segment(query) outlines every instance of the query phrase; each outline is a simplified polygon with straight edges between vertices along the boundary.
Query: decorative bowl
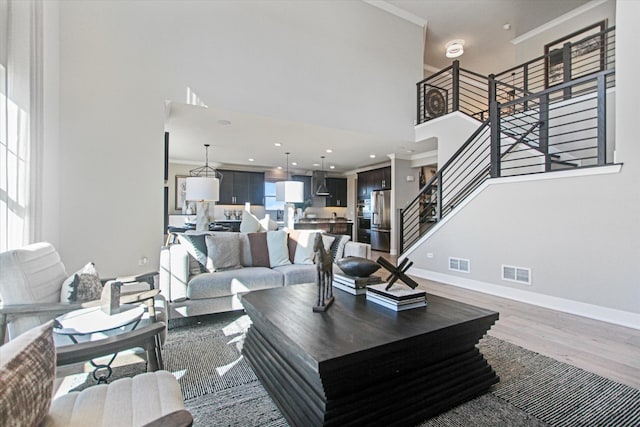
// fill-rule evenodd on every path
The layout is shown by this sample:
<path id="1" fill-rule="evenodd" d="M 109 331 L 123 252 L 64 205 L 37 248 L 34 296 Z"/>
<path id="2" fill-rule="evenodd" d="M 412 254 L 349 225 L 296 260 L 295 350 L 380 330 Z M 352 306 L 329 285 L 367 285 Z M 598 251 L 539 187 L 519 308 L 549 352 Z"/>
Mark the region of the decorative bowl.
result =
<path id="1" fill-rule="evenodd" d="M 336 261 L 337 266 L 347 275 L 357 277 L 367 277 L 379 269 L 380 265 L 373 261 L 365 258 L 350 256 L 348 257 L 342 258 Z"/>

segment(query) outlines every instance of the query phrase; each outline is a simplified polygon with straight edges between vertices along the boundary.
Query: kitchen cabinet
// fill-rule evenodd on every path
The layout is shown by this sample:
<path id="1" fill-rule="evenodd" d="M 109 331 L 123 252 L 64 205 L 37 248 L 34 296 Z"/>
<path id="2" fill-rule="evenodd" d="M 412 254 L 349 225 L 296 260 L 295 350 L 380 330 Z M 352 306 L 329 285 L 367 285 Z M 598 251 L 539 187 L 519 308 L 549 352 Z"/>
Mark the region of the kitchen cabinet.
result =
<path id="1" fill-rule="evenodd" d="M 347 207 L 347 178 L 326 178 L 326 183 L 328 190 L 330 194 L 326 199 L 326 207 Z"/>
<path id="2" fill-rule="evenodd" d="M 220 197 L 218 204 L 242 205 L 248 202 L 254 205 L 264 205 L 264 172 L 251 172 L 227 170 L 218 170 L 223 174 L 223 178 L 220 184 Z"/>
<path id="3" fill-rule="evenodd" d="M 381 190 L 388 190 L 392 188 L 391 166 L 358 173 L 358 200 L 364 200 L 369 199 L 372 191 Z"/>

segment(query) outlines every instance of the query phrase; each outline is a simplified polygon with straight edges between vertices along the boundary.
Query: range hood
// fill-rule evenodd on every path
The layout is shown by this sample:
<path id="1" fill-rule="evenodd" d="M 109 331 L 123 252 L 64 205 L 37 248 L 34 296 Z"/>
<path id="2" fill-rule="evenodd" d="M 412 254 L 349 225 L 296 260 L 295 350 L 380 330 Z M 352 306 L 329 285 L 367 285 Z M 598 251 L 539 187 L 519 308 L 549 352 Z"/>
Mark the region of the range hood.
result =
<path id="1" fill-rule="evenodd" d="M 325 173 L 320 171 L 314 171 L 312 177 L 312 186 L 315 190 L 314 194 L 315 196 L 326 197 L 331 195 L 326 185 Z"/>

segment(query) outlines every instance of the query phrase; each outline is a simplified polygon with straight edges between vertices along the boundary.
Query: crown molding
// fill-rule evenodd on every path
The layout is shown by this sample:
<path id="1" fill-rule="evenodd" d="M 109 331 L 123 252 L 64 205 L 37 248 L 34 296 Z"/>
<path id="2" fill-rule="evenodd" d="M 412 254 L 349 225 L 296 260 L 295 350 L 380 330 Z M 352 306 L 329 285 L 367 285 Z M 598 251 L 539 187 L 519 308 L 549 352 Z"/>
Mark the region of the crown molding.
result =
<path id="1" fill-rule="evenodd" d="M 578 16 L 610 0 L 593 0 L 558 17 L 542 25 L 519 36 L 509 41 L 514 45 L 516 45 L 542 33 L 552 28 Z"/>
<path id="2" fill-rule="evenodd" d="M 371 5 L 387 12 L 407 21 L 422 27 L 426 28 L 427 24 L 427 20 L 420 17 L 404 10 L 385 1 L 381 0 L 362 0 L 363 2 Z"/>

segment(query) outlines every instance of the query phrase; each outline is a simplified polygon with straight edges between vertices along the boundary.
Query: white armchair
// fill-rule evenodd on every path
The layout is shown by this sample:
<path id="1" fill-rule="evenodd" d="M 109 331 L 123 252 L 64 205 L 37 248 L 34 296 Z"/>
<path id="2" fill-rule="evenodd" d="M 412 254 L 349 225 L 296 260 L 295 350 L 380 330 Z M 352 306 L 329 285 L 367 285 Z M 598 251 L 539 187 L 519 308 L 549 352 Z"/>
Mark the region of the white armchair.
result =
<path id="1" fill-rule="evenodd" d="M 99 301 L 79 303 L 62 302 L 60 296 L 63 282 L 69 277 L 56 249 L 50 243 L 42 242 L 25 246 L 25 247 L 0 253 L 0 344 L 5 343 L 5 336 L 8 331 L 8 338 L 12 339 L 27 330 L 53 319 L 60 314 L 84 307 L 99 305 Z M 114 279 L 123 282 L 121 302 L 147 302 L 147 317 L 163 322 L 165 314 L 163 309 L 164 301 L 161 296 L 153 297 L 158 291 L 150 291 L 153 287 L 153 277 L 158 274 L 155 272 L 142 275 Z M 101 279 L 105 282 L 113 279 Z"/>

